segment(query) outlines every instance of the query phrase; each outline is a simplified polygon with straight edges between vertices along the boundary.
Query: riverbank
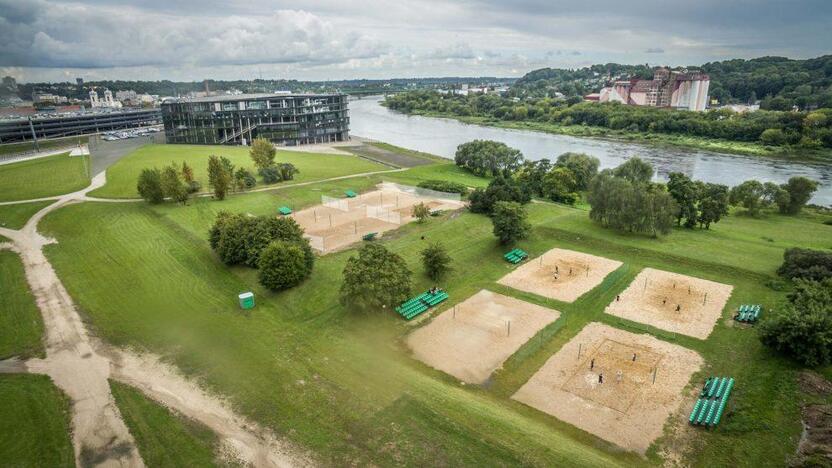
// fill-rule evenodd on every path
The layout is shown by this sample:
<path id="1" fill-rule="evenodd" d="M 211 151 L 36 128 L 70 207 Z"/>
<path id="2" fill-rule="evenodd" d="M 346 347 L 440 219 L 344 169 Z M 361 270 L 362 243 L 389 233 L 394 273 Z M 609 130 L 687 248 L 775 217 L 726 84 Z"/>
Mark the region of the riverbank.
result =
<path id="1" fill-rule="evenodd" d="M 756 143 L 705 138 L 685 135 L 665 134 L 646 132 L 634 132 L 623 130 L 615 130 L 603 127 L 579 125 L 561 125 L 543 122 L 529 121 L 508 121 L 476 116 L 462 116 L 430 111 L 414 111 L 407 113 L 391 109 L 395 112 L 400 112 L 406 115 L 415 115 L 427 117 L 452 119 L 463 123 L 509 129 L 534 131 L 575 137 L 600 139 L 661 147 L 666 146 L 750 156 L 760 156 L 786 159 L 792 161 L 821 162 L 832 162 L 832 150 L 824 149 L 817 150 L 795 149 L 784 147 L 771 147 Z M 379 103 L 384 107 L 384 100 Z"/>

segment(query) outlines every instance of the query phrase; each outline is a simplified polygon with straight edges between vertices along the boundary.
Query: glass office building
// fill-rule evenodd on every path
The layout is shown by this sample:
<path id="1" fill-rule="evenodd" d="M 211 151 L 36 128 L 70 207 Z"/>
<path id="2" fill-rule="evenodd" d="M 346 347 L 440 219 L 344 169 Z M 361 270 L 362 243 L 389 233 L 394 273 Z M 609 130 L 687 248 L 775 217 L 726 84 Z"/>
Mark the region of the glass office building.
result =
<path id="1" fill-rule="evenodd" d="M 167 143 L 249 145 L 254 138 L 265 138 L 276 144 L 290 146 L 305 144 L 345 141 L 349 139 L 349 122 L 347 96 L 343 94 L 245 94 L 241 95 L 225 95 L 191 98 L 167 99 L 162 104 L 162 115 Z"/>

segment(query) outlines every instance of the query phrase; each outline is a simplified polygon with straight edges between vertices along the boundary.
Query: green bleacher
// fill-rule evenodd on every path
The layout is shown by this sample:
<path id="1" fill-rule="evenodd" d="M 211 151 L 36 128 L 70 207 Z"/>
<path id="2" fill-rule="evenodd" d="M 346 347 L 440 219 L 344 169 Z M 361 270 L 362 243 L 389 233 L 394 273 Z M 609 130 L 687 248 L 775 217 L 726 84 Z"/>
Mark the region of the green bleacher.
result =
<path id="1" fill-rule="evenodd" d="M 370 241 L 374 239 L 377 235 L 379 233 L 375 232 L 371 232 L 362 236 L 362 239 L 365 241 Z"/>
<path id="2" fill-rule="evenodd" d="M 708 427 L 715 427 L 720 421 L 725 409 L 729 397 L 734 384 L 734 379 L 727 377 L 712 377 L 707 379 L 696 403 L 689 417 L 689 423 L 693 425 L 698 425 Z"/>
<path id="3" fill-rule="evenodd" d="M 509 252 L 504 255 L 504 259 L 509 262 L 513 264 L 519 263 L 523 260 L 529 256 L 529 254 L 521 249 L 515 248 Z"/>
<path id="4" fill-rule="evenodd" d="M 760 304 L 755 305 L 743 304 L 738 308 L 737 312 L 734 316 L 734 320 L 745 323 L 754 323 L 758 321 L 762 309 Z"/>
<path id="5" fill-rule="evenodd" d="M 438 290 L 434 293 L 427 291 L 406 301 L 396 308 L 396 310 L 401 316 L 407 320 L 410 320 L 434 306 L 448 299 L 449 296 L 446 291 Z"/>
<path id="6" fill-rule="evenodd" d="M 292 211 L 289 207 L 283 206 L 282 206 L 278 208 L 279 213 L 282 215 L 288 215 L 292 213 Z"/>
<path id="7" fill-rule="evenodd" d="M 353 198 L 357 196 L 357 193 L 352 190 L 346 190 L 345 193 L 346 197 L 351 198 Z"/>

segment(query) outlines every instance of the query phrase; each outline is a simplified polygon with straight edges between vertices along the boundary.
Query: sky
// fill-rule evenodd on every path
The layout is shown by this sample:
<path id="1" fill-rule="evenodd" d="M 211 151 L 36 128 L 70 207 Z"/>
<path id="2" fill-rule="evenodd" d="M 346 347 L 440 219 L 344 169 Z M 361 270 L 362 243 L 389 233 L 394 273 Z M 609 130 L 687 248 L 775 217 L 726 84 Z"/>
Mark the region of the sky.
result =
<path id="1" fill-rule="evenodd" d="M 711 61 L 772 55 L 806 58 L 832 53 L 832 0 L 517 0 L 311 0 L 305 1 L 261 0 L 79 0 L 0 0 L 0 76 L 10 75 L 23 82 L 117 79 L 133 80 L 272 79 L 322 80 L 362 78 L 381 79 L 396 77 L 477 76 L 518 77 L 531 70 L 544 67 L 574 68 L 609 62 L 660 65 L 696 65 Z"/>

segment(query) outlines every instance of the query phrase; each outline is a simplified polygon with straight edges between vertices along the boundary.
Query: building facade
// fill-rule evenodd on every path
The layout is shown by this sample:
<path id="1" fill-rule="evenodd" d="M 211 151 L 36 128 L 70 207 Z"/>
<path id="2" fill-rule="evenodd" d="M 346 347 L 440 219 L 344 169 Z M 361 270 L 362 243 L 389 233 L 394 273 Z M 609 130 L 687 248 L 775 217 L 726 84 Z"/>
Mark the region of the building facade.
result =
<path id="1" fill-rule="evenodd" d="M 709 84 L 710 80 L 708 75 L 703 73 L 674 71 L 664 68 L 660 68 L 655 71 L 653 80 L 646 80 L 636 79 L 617 81 L 611 86 L 603 88 L 597 95 L 586 96 L 588 100 L 596 100 L 602 102 L 617 102 L 630 105 L 682 109 L 696 111 L 702 111 L 706 109 L 708 101 Z"/>
<path id="2" fill-rule="evenodd" d="M 172 99 L 165 100 L 161 106 L 167 143 L 249 145 L 254 138 L 265 138 L 277 144 L 289 146 L 349 140 L 349 121 L 347 95 L 340 94 L 241 94 Z"/>

